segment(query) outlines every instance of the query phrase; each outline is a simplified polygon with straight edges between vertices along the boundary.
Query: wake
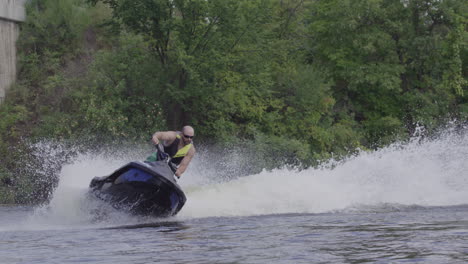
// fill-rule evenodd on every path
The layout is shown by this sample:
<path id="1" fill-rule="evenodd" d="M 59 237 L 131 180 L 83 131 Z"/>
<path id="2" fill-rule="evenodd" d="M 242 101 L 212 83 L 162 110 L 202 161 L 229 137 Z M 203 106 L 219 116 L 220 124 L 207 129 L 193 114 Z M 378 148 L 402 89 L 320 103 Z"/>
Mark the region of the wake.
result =
<path id="1" fill-rule="evenodd" d="M 410 142 L 395 144 L 377 151 L 363 152 L 342 161 L 332 161 L 319 167 L 300 171 L 284 169 L 262 172 L 258 174 L 235 178 L 225 177 L 224 172 L 216 170 L 211 159 L 203 159 L 203 153 L 194 159 L 186 174 L 178 181 L 187 196 L 187 202 L 180 212 L 173 220 L 179 220 L 208 217 L 221 217 L 295 213 L 322 213 L 329 212 L 383 210 L 405 207 L 451 206 L 468 204 L 468 134 L 466 129 L 460 133 L 449 129 L 434 139 L 413 138 Z M 145 155 L 135 151 L 121 153 L 118 158 L 98 154 L 82 154 L 71 163 L 62 167 L 59 184 L 49 204 L 35 209 L 34 214 L 22 225 L 33 229 L 37 228 L 104 227 L 126 224 L 139 224 L 154 220 L 134 217 L 113 211 L 95 199 L 91 199 L 87 194 L 89 183 L 94 176 L 107 175 L 128 161 L 145 159 Z M 105 218 L 96 217 L 96 211 L 106 210 Z M 241 164 L 237 169 L 240 171 L 244 169 Z"/>
<path id="2" fill-rule="evenodd" d="M 281 169 L 241 178 L 228 182 L 203 187 L 186 193 L 189 198 L 185 207 L 179 215 L 186 217 L 226 216 L 295 213 L 319 213 L 345 210 L 351 208 L 386 207 L 390 204 L 406 206 L 448 206 L 468 203 L 468 134 L 446 131 L 435 139 L 422 139 L 416 136 L 408 143 L 400 143 L 372 152 L 362 152 L 341 162 L 325 164 L 320 168 L 301 171 L 292 171 Z"/>

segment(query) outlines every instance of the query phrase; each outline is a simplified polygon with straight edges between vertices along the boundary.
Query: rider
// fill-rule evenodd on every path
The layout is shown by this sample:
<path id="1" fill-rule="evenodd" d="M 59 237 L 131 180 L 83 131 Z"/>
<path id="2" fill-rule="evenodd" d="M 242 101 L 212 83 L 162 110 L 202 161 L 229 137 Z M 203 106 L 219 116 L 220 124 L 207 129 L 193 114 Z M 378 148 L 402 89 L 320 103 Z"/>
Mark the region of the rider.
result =
<path id="1" fill-rule="evenodd" d="M 184 126 L 181 131 L 161 131 L 154 133 L 152 139 L 153 143 L 158 144 L 163 141 L 164 152 L 166 152 L 171 158 L 171 162 L 179 166 L 178 167 L 174 174 L 179 178 L 185 171 L 193 157 L 196 151 L 192 141 L 194 136 L 194 129 L 190 126 Z"/>

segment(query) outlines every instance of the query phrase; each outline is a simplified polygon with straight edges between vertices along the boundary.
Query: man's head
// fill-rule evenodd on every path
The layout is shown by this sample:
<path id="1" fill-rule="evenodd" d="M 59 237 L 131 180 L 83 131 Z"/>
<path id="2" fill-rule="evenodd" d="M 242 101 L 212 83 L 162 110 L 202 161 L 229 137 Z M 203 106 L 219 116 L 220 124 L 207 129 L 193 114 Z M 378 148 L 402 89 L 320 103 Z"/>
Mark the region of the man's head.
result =
<path id="1" fill-rule="evenodd" d="M 191 143 L 194 136 L 194 131 L 193 127 L 189 126 L 184 126 L 182 129 L 182 137 L 185 144 L 187 144 Z"/>

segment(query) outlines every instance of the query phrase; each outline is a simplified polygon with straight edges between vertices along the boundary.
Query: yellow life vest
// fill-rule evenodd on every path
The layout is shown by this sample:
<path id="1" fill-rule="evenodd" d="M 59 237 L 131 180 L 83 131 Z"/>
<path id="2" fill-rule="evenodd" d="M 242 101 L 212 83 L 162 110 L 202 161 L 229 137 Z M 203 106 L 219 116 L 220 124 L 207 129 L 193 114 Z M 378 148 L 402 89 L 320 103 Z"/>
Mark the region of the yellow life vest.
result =
<path id="1" fill-rule="evenodd" d="M 176 158 L 185 157 L 187 154 L 192 145 L 192 143 L 185 145 L 183 148 L 179 149 L 173 157 L 174 158 Z M 175 136 L 179 139 L 181 139 L 181 136 L 179 135 Z"/>

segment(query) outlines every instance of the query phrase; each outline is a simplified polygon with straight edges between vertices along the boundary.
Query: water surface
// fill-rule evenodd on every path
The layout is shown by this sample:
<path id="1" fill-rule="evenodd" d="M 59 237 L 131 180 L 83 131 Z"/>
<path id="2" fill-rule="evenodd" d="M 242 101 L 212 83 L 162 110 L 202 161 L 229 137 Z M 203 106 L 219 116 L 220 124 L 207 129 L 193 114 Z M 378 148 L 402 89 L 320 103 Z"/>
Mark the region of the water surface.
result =
<path id="1" fill-rule="evenodd" d="M 452 206 L 452 207 L 385 209 L 381 212 L 353 213 L 342 212 L 315 214 L 291 214 L 233 217 L 213 217 L 194 219 L 147 220 L 142 222 L 111 224 L 100 223 L 93 226 L 54 229 L 48 228 L 42 229 L 34 224 L 23 226 L 10 222 L 15 219 L 24 219 L 32 211 L 18 207 L 0 207 L 1 223 L 10 223 L 14 228 L 0 232 L 0 251 L 2 255 L 2 263 L 359 263 L 366 262 L 383 263 L 410 262 L 433 263 L 465 263 L 468 259 L 468 206 Z M 8 228 L 2 224 L 3 229 Z"/>
<path id="2" fill-rule="evenodd" d="M 238 178 L 224 178 L 200 157 L 194 160 L 189 170 L 179 183 L 187 194 L 188 201 L 177 217 L 164 219 L 144 218 L 126 215 L 87 195 L 87 186 L 93 176 L 109 174 L 117 167 L 134 158 L 119 160 L 97 155 L 84 155 L 62 168 L 59 184 L 50 203 L 42 207 L 0 206 L 0 263 L 222 263 L 464 263 L 468 262 L 468 140 L 466 133 L 448 133 L 437 139 L 417 140 L 404 144 L 398 144 L 373 152 L 364 152 L 343 162 L 301 171 L 275 170 Z"/>

